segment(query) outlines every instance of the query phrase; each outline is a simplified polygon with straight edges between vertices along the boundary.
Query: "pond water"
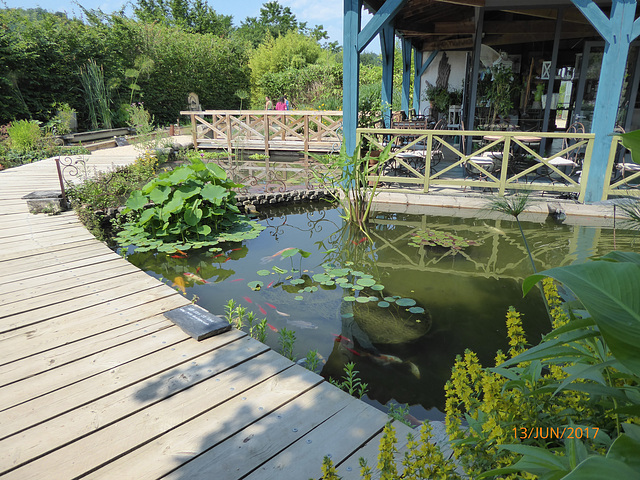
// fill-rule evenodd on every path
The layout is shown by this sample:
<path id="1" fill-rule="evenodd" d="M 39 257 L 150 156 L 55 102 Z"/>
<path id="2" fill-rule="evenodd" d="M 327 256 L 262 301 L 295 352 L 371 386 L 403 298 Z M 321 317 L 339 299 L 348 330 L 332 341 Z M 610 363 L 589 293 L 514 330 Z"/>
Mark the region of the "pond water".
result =
<path id="1" fill-rule="evenodd" d="M 173 258 L 165 254 L 137 253 L 127 257 L 133 264 L 171 285 L 176 278 L 183 279 L 187 298 L 197 297 L 197 304 L 222 317 L 227 300 L 232 299 L 274 327 L 267 330 L 267 344 L 280 352 L 278 328 L 295 331 L 294 353 L 299 360 L 311 349 L 317 350 L 320 363 L 317 372 L 326 377 L 341 378 L 345 363 L 355 362 L 360 378 L 370 386 L 364 400 L 386 411 L 387 402 L 410 404 L 410 413 L 418 419 L 443 419 L 445 384 L 456 356 L 468 348 L 476 352 L 483 364 L 491 366 L 497 349 L 508 350 L 504 315 L 512 304 L 522 315 L 529 342 L 534 344 L 551 328 L 540 290 L 535 288 L 523 299 L 521 291 L 522 280 L 533 272 L 516 221 L 476 218 L 377 213 L 372 218 L 368 239 L 358 230 L 344 224 L 337 209 L 315 205 L 276 208 L 259 220 L 266 228 L 257 239 L 224 246 L 225 253 L 189 252 L 188 258 Z M 590 256 L 615 249 L 636 251 L 634 231 L 561 225 L 549 219 L 537 223 L 522 222 L 538 270 L 585 261 Z M 451 233 L 479 243 L 456 252 L 439 247 L 416 247 L 409 244 L 412 233 L 426 228 Z M 293 247 L 312 253 L 309 257 L 282 258 L 282 250 Z M 197 282 L 188 273 L 199 275 L 208 283 Z"/>

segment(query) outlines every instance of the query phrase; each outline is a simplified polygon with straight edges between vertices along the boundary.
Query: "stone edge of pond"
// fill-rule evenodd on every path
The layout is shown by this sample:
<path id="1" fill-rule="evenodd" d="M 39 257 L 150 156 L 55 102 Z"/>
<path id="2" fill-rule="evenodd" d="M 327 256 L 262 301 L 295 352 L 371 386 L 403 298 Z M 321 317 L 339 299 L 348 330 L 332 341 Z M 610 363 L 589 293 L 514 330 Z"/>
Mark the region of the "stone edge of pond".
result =
<path id="1" fill-rule="evenodd" d="M 255 193 L 241 193 L 236 195 L 236 206 L 243 212 L 251 213 L 256 211 L 257 207 L 271 207 L 281 205 L 299 204 L 326 201 L 333 202 L 335 192 L 325 189 L 300 189 L 281 192 Z"/>

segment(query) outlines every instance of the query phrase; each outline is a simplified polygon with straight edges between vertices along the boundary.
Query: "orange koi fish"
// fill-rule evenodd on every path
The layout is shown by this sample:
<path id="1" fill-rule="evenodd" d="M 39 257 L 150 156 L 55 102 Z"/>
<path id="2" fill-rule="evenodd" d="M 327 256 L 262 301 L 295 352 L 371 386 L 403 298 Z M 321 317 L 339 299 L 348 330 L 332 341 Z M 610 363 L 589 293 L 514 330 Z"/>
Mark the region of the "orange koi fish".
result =
<path id="1" fill-rule="evenodd" d="M 267 325 L 272 331 L 277 332 L 278 332 L 278 329 L 272 325 L 268 323 L 267 324 Z"/>
<path id="2" fill-rule="evenodd" d="M 210 283 L 198 275 L 188 272 L 184 272 L 184 276 L 191 279 L 196 282 L 205 283 Z"/>
<path id="3" fill-rule="evenodd" d="M 266 287 L 267 288 L 273 287 L 272 286 L 274 283 L 274 281 L 270 282 Z"/>
<path id="4" fill-rule="evenodd" d="M 267 315 L 267 311 L 261 306 L 259 304 L 255 304 L 259 307 L 258 308 L 263 315 Z"/>
<path id="5" fill-rule="evenodd" d="M 267 263 L 273 260 L 280 255 L 285 252 L 294 249 L 294 247 L 288 247 L 286 248 L 281 250 L 270 256 L 264 257 L 260 260 L 262 264 Z"/>
<path id="6" fill-rule="evenodd" d="M 253 303 L 251 299 L 249 297 L 243 296 L 242 298 L 249 303 Z"/>
<path id="7" fill-rule="evenodd" d="M 272 308 L 277 310 L 277 308 L 272 304 L 265 302 L 267 306 L 268 306 Z"/>
<path id="8" fill-rule="evenodd" d="M 337 343 L 352 343 L 352 341 L 346 337 L 345 337 L 342 335 L 340 335 L 332 334 L 332 336 L 336 337 L 334 341 Z"/>
<path id="9" fill-rule="evenodd" d="M 240 281 L 244 280 L 243 278 L 239 278 L 237 279 L 231 280 L 231 283 Z"/>
<path id="10" fill-rule="evenodd" d="M 186 288 L 184 279 L 182 276 L 178 276 L 174 278 L 172 286 L 177 286 L 180 291 L 184 294 L 186 294 Z"/>

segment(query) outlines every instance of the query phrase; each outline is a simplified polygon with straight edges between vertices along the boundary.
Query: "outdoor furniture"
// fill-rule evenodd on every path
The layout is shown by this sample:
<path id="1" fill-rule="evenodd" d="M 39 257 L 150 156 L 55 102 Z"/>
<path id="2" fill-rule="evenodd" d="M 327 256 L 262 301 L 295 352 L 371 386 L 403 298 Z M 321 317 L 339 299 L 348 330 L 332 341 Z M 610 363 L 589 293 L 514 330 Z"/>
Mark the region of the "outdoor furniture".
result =
<path id="1" fill-rule="evenodd" d="M 561 170 L 566 176 L 571 176 L 578 172 L 578 168 L 581 167 L 585 149 L 584 147 L 577 147 L 567 152 L 565 156 L 559 156 L 551 159 L 547 163 Z M 541 179 L 547 179 L 552 183 L 559 181 L 566 184 L 566 180 L 562 177 L 554 176 L 556 172 L 545 164 L 541 164 L 537 171 L 537 175 L 531 182 Z M 585 134 L 585 126 L 580 123 L 575 123 L 567 127 L 566 134 Z M 581 140 L 569 138 L 563 138 L 561 151 L 568 149 Z"/>

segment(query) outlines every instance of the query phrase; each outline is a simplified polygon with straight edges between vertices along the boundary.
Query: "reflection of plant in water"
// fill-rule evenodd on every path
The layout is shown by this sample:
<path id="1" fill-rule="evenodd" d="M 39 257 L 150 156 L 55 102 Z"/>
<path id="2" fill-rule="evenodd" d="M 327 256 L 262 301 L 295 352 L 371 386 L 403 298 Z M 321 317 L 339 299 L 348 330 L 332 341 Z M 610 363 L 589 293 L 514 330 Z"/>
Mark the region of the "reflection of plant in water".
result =
<path id="1" fill-rule="evenodd" d="M 492 211 L 499 212 L 511 216 L 515 218 L 518 226 L 526 249 L 534 272 L 537 272 L 533 258 L 518 216 L 532 203 L 528 194 L 516 194 L 516 195 L 494 198 L 488 204 L 488 209 Z"/>
<path id="2" fill-rule="evenodd" d="M 394 402 L 389 402 L 387 405 L 388 409 L 387 413 L 389 417 L 393 419 L 401 422 L 408 426 L 412 427 L 412 425 L 406 418 L 409 413 L 409 408 L 408 404 L 398 404 Z"/>
<path id="3" fill-rule="evenodd" d="M 359 371 L 355 369 L 355 363 L 349 362 L 344 367 L 344 374 L 340 382 L 332 378 L 329 379 L 331 383 L 344 391 L 357 398 L 362 398 L 366 393 L 368 387 L 367 383 L 362 382 L 358 375 Z"/>
<path id="4" fill-rule="evenodd" d="M 476 246 L 480 244 L 472 240 L 466 240 L 459 236 L 450 233 L 427 229 L 413 232 L 408 244 L 416 247 L 423 246 L 438 246 L 451 249 L 453 253 L 469 246 Z"/>

